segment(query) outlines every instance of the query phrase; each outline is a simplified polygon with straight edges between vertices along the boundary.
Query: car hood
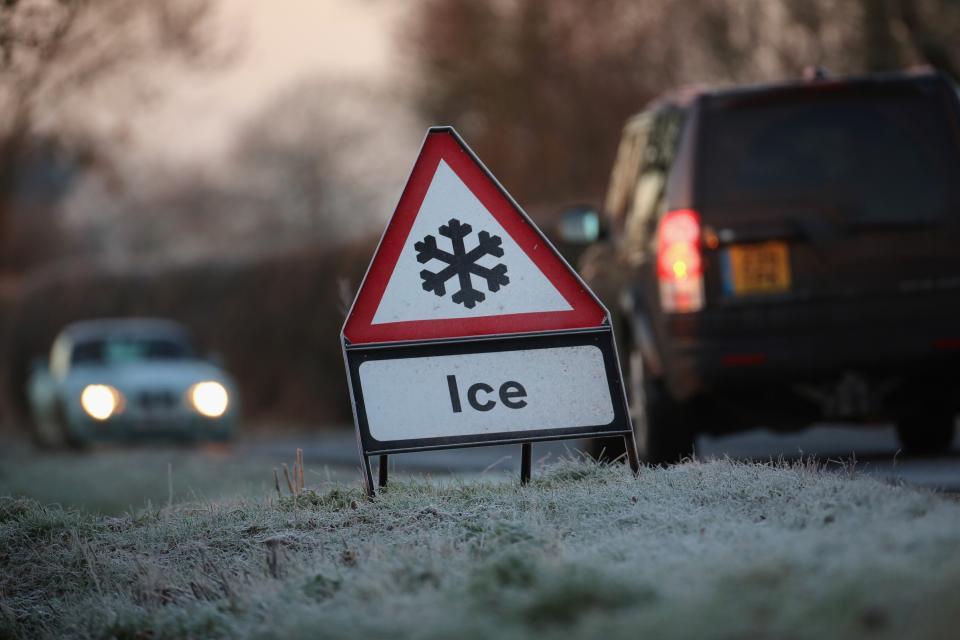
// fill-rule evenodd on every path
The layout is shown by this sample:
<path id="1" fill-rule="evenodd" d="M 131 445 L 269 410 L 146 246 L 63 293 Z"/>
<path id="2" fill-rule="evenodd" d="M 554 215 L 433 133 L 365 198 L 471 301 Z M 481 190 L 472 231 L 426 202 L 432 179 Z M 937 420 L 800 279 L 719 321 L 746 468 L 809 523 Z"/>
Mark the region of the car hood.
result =
<path id="1" fill-rule="evenodd" d="M 230 387 L 230 379 L 220 368 L 208 362 L 199 360 L 181 360 L 183 361 L 127 363 L 122 365 L 95 367 L 81 367 L 71 371 L 68 381 L 70 385 L 107 384 L 114 386 L 121 390 L 158 389 L 185 389 L 194 383 L 206 380 L 216 380 Z"/>

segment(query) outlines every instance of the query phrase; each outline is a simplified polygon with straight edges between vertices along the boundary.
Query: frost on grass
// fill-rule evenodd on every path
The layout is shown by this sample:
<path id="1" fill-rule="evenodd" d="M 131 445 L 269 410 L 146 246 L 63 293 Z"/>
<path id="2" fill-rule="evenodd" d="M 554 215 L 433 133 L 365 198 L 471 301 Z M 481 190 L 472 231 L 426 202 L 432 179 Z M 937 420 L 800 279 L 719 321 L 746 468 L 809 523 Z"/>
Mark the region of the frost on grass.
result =
<path id="1" fill-rule="evenodd" d="M 101 518 L 17 498 L 0 498 L 0 637 L 73 636 L 124 637 L 412 637 L 419 638 L 626 637 L 949 637 L 960 623 L 960 504 L 939 496 L 886 485 L 864 477 L 823 473 L 813 465 L 758 465 L 719 461 L 645 470 L 636 479 L 620 466 L 565 461 L 538 473 L 529 487 L 493 482 L 407 482 L 395 484 L 373 504 L 356 488 L 340 487 L 326 493 L 306 491 L 295 501 L 199 503 Z"/>

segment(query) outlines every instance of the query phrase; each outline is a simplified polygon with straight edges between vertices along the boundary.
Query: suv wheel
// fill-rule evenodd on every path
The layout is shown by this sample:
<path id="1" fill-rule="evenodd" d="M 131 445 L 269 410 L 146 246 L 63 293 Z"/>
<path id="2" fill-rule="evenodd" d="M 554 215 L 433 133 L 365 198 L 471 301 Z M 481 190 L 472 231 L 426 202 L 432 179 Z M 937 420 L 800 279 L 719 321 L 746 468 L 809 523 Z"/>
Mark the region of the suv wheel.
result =
<path id="1" fill-rule="evenodd" d="M 895 423 L 900 443 L 908 453 L 942 453 L 949 450 L 953 442 L 955 431 L 955 417 L 952 413 L 946 412 L 941 414 L 929 413 L 921 413 L 902 418 Z"/>
<path id="2" fill-rule="evenodd" d="M 644 373 L 644 362 L 638 349 L 633 348 L 630 354 L 630 364 L 628 388 L 631 412 L 635 427 L 638 449 L 642 457 L 650 464 L 663 464 L 674 463 L 693 455 L 694 433 L 684 406 L 671 399 L 662 381 L 649 379 Z"/>

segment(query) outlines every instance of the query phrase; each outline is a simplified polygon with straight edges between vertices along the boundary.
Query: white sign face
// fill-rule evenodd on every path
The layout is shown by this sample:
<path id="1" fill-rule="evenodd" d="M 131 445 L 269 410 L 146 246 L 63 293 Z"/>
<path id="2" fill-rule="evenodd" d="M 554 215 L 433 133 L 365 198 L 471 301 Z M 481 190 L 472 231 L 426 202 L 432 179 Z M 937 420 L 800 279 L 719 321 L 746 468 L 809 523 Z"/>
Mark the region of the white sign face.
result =
<path id="1" fill-rule="evenodd" d="M 372 320 L 373 324 L 415 321 L 483 317 L 527 313 L 568 311 L 573 308 L 542 272 L 446 162 L 440 161 L 401 253 Z M 473 267 L 469 274 L 459 267 L 465 264 Z M 463 295 L 480 297 L 472 299 Z"/>
<path id="2" fill-rule="evenodd" d="M 359 374 L 370 435 L 378 441 L 406 440 L 549 430 L 610 424 L 615 415 L 602 352 L 596 345 L 562 347 L 365 361 L 359 366 Z"/>

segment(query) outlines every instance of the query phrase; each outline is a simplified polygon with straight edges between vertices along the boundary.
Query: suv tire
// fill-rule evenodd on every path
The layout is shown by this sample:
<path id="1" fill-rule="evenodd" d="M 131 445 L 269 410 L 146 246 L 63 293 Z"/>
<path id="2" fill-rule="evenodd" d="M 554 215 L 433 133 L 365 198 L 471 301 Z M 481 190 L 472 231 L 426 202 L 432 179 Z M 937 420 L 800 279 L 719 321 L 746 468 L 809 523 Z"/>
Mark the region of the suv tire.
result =
<path id="1" fill-rule="evenodd" d="M 662 381 L 645 379 L 642 356 L 637 348 L 633 348 L 630 352 L 626 382 L 630 413 L 634 425 L 639 457 L 647 463 L 657 465 L 674 463 L 693 455 L 694 437 L 685 407 L 671 399 Z M 626 461 L 625 441 L 622 437 L 592 439 L 588 442 L 587 450 L 592 457 L 602 462 Z"/>
<path id="2" fill-rule="evenodd" d="M 944 453 L 950 449 L 955 435 L 955 416 L 950 412 L 938 413 L 921 413 L 903 417 L 897 421 L 896 427 L 899 440 L 904 450 L 910 453 Z"/>
<path id="3" fill-rule="evenodd" d="M 651 464 L 668 464 L 678 462 L 693 455 L 695 434 L 690 422 L 685 406 L 671 399 L 664 383 L 659 380 L 653 380 L 644 375 L 645 367 L 639 349 L 633 348 L 630 353 L 628 390 L 629 402 L 635 430 L 638 448 L 641 457 Z"/>

